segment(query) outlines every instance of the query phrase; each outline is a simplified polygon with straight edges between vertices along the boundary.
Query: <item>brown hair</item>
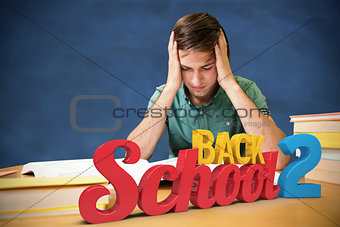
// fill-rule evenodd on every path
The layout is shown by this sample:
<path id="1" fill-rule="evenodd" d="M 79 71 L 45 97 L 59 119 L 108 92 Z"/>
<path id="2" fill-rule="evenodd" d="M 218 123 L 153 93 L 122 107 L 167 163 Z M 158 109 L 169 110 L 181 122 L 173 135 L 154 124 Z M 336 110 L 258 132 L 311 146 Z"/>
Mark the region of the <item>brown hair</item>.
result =
<path id="1" fill-rule="evenodd" d="M 198 52 L 212 52 L 212 55 L 215 55 L 214 48 L 218 40 L 221 28 L 227 41 L 228 49 L 227 54 L 229 59 L 230 53 L 229 46 L 227 37 L 223 28 L 215 17 L 207 13 L 194 13 L 184 16 L 177 21 L 173 29 L 174 33 L 174 39 L 177 41 L 178 49 L 183 50 L 187 50 L 191 53 Z"/>

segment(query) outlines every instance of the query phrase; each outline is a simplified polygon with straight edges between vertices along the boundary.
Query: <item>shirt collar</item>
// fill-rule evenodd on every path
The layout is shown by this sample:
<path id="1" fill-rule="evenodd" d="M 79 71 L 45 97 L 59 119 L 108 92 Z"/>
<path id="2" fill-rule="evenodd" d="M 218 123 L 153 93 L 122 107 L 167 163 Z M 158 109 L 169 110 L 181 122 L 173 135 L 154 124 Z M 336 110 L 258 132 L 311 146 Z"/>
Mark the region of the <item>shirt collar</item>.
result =
<path id="1" fill-rule="evenodd" d="M 185 104 L 187 104 L 191 107 L 195 105 L 191 103 L 185 92 L 185 89 L 187 89 L 183 82 L 182 82 L 181 86 L 178 92 L 181 98 L 180 101 L 181 99 L 180 105 L 184 107 Z M 217 92 L 213 98 L 207 103 L 204 106 L 203 104 L 203 108 L 204 108 L 210 105 L 216 105 L 216 102 L 218 98 L 224 91 L 222 87 L 220 85 L 219 88 Z"/>

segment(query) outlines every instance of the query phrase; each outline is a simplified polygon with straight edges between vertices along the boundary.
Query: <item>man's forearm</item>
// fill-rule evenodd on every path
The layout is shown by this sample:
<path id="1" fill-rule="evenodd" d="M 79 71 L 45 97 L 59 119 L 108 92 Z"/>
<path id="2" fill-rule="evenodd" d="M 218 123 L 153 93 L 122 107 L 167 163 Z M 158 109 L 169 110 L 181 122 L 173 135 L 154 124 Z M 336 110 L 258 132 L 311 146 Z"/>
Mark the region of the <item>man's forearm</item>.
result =
<path id="1" fill-rule="evenodd" d="M 177 90 L 170 87 L 165 86 L 162 92 L 146 116 L 142 121 L 129 135 L 127 139 L 137 143 L 141 150 L 141 158 L 145 159 L 149 159 L 153 153 L 157 143 L 161 137 L 164 133 L 165 129 L 165 123 L 166 117 L 176 95 Z M 153 112 L 157 111 L 157 116 L 153 116 Z M 159 111 L 160 110 L 161 114 L 159 117 Z"/>
<path id="2" fill-rule="evenodd" d="M 268 128 L 272 129 L 274 125 L 270 123 L 272 122 L 260 112 L 255 104 L 247 95 L 243 90 L 239 84 L 235 81 L 231 81 L 227 84 L 222 87 L 226 92 L 233 105 L 240 116 L 240 119 L 245 130 L 249 134 L 256 134 L 265 133 L 265 131 L 268 131 Z M 244 116 L 244 111 L 246 111 Z"/>
<path id="3" fill-rule="evenodd" d="M 271 118 L 264 115 L 260 112 L 255 104 L 247 95 L 236 81 L 234 78 L 229 78 L 220 86 L 225 90 L 227 94 L 234 106 L 236 110 L 245 109 L 247 114 L 244 116 L 240 117 L 243 126 L 247 134 L 260 135 L 266 136 L 260 149 L 264 152 L 271 151 L 279 151 L 279 154 L 277 164 L 277 169 L 282 169 L 286 166 L 289 161 L 289 156 L 285 156 L 277 145 L 279 141 L 286 137 L 282 130 L 277 127 L 275 123 Z"/>

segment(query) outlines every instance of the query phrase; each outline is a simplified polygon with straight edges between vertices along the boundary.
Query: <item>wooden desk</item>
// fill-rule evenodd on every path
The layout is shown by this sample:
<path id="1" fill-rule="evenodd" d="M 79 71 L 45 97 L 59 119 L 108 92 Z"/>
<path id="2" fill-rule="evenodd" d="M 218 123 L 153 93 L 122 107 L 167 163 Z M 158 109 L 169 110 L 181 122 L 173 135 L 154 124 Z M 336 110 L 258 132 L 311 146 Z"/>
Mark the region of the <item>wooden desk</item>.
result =
<path id="1" fill-rule="evenodd" d="M 172 212 L 157 216 L 149 216 L 145 214 L 137 207 L 130 216 L 120 221 L 101 224 L 97 226 L 125 226 L 129 227 L 142 226 L 159 226 L 164 227 L 169 226 L 173 227 L 186 226 L 278 226 L 283 226 L 287 227 L 296 226 L 340 226 L 340 185 L 310 180 L 306 179 L 305 182 L 312 183 L 318 183 L 322 185 L 322 194 L 321 198 L 309 198 L 289 199 L 278 197 L 273 200 L 258 200 L 252 203 L 248 203 L 237 201 L 227 206 L 214 206 L 208 209 L 201 209 L 190 205 L 189 211 L 177 213 Z M 0 220 L 0 225 L 11 226 L 66 226 L 74 226 L 89 225 L 83 220 L 79 214 L 70 215 L 43 217 L 17 218 L 6 224 L 7 220 Z M 170 185 L 162 185 L 159 190 L 159 199 L 165 198 L 170 193 Z M 7 168 L 2 170 L 16 169 L 20 170 L 21 166 Z M 19 172 L 13 177 L 21 177 Z"/>

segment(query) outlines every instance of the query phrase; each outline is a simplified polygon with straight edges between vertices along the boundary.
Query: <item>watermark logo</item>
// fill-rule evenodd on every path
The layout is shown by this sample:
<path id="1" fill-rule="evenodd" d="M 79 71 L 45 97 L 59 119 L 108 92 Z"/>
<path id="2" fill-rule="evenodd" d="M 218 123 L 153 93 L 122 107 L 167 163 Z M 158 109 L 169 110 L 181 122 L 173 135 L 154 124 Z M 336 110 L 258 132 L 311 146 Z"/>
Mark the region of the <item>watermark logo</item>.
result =
<path id="1" fill-rule="evenodd" d="M 111 127 L 103 128 L 93 128 L 87 127 L 89 128 L 79 126 L 77 122 L 77 105 L 79 101 L 84 100 L 112 100 L 112 101 L 116 107 L 120 108 L 121 104 L 120 100 L 117 96 L 109 95 L 79 95 L 74 97 L 71 101 L 70 106 L 70 123 L 72 128 L 77 131 L 82 132 L 114 132 L 120 129 L 122 124 L 122 120 L 116 118 L 115 123 L 116 124 Z"/>
<path id="2" fill-rule="evenodd" d="M 211 112 L 215 110 L 209 109 L 190 109 L 178 108 L 173 110 L 166 107 L 164 108 L 153 108 L 148 111 L 146 108 L 123 108 L 119 107 L 113 109 L 112 113 L 113 117 L 117 119 L 122 118 L 128 118 L 132 116 L 130 115 L 135 115 L 139 118 L 145 118 L 149 117 L 156 118 L 160 118 L 164 117 L 164 113 L 168 113 L 167 116 L 169 118 L 173 117 L 178 118 L 187 118 L 185 117 L 194 118 L 198 118 L 202 116 L 205 116 L 211 119 L 213 116 Z M 226 108 L 226 109 L 221 110 L 222 117 L 227 118 L 232 118 L 236 113 L 239 118 L 249 118 L 256 117 L 261 118 L 261 110 L 257 108 L 249 108 L 251 109 L 241 108 L 236 109 L 230 108 L 231 109 Z"/>

